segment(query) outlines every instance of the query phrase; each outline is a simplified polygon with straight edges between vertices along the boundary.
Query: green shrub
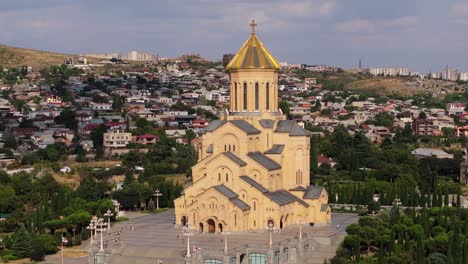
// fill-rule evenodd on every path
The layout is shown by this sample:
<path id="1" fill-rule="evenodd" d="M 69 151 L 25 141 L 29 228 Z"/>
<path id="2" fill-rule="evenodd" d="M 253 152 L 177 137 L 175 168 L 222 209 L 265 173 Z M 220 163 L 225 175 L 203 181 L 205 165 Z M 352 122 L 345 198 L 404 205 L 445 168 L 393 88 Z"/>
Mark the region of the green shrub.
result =
<path id="1" fill-rule="evenodd" d="M 19 259 L 19 257 L 17 257 L 11 254 L 7 254 L 7 255 L 2 256 L 2 260 L 5 262 L 7 262 Z"/>

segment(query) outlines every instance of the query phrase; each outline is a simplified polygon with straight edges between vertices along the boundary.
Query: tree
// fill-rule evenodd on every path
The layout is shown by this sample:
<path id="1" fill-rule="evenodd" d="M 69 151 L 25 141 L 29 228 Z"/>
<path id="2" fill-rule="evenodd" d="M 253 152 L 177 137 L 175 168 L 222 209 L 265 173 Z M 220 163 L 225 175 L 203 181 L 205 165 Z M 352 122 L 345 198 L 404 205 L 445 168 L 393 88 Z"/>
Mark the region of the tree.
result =
<path id="1" fill-rule="evenodd" d="M 373 214 L 380 211 L 380 203 L 376 201 L 372 200 L 374 201 L 371 201 L 368 205 L 368 212 Z"/>
<path id="2" fill-rule="evenodd" d="M 12 149 L 16 149 L 18 144 L 15 137 L 11 134 L 5 134 L 4 137 L 4 148 Z"/>
<path id="3" fill-rule="evenodd" d="M 58 245 L 53 236 L 48 234 L 39 234 L 35 239 L 41 246 L 46 254 L 53 254 L 57 252 L 57 249 Z"/>
<path id="4" fill-rule="evenodd" d="M 318 168 L 318 137 L 314 136 L 312 136 L 310 140 L 311 141 L 310 154 L 310 164 L 311 172 L 316 172 Z"/>
<path id="5" fill-rule="evenodd" d="M 15 239 L 14 241 L 11 249 L 14 255 L 20 258 L 26 258 L 30 256 L 31 252 L 31 240 L 30 236 L 28 232 L 24 226 L 20 226 L 22 227 L 16 231 L 14 235 L 15 235 Z"/>
<path id="6" fill-rule="evenodd" d="M 155 209 L 155 204 L 153 200 L 154 199 L 150 199 L 149 201 L 146 209 L 150 211 L 156 210 Z"/>
<path id="7" fill-rule="evenodd" d="M 31 251 L 29 256 L 32 261 L 43 261 L 45 257 L 45 253 L 44 249 L 41 244 L 39 240 L 35 238 L 31 242 Z"/>
<path id="8" fill-rule="evenodd" d="M 78 125 L 78 123 L 76 119 L 76 112 L 68 108 L 67 108 L 63 110 L 62 110 L 59 116 L 55 117 L 55 121 L 56 123 L 65 125 L 68 128 L 72 130 L 76 130 Z"/>
<path id="9" fill-rule="evenodd" d="M 421 113 L 420 111 L 418 118 L 421 119 L 426 119 L 427 117 L 426 113 L 423 111 Z"/>
<path id="10" fill-rule="evenodd" d="M 282 99 L 279 103 L 279 107 L 282 111 L 284 115 L 289 116 L 290 114 L 290 107 L 287 101 L 283 100 Z"/>

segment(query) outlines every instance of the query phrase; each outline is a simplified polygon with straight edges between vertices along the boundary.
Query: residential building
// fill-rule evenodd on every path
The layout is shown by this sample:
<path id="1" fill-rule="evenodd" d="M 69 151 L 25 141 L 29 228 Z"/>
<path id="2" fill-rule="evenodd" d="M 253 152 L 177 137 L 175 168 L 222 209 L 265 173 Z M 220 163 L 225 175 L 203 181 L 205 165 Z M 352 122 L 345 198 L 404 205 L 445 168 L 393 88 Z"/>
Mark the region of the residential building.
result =
<path id="1" fill-rule="evenodd" d="M 370 68 L 368 69 L 369 73 L 373 75 L 378 76 L 382 75 L 383 76 L 408 76 L 409 74 L 409 72 L 407 68 L 393 67 L 395 68 L 376 67 L 378 68 Z"/>
<path id="2" fill-rule="evenodd" d="M 453 159 L 453 154 L 449 154 L 439 149 L 423 148 L 419 148 L 412 151 L 411 154 L 418 158 L 436 157 L 436 158 L 440 159 L 445 158 Z"/>
<path id="3" fill-rule="evenodd" d="M 125 148 L 129 142 L 131 142 L 132 138 L 132 134 L 124 131 L 122 130 L 111 130 L 110 132 L 104 133 L 103 140 L 103 145 L 105 149 L 110 149 Z"/>
<path id="4" fill-rule="evenodd" d="M 425 136 L 429 136 L 433 134 L 433 120 L 427 119 L 415 119 L 412 124 L 413 131 L 416 135 Z"/>

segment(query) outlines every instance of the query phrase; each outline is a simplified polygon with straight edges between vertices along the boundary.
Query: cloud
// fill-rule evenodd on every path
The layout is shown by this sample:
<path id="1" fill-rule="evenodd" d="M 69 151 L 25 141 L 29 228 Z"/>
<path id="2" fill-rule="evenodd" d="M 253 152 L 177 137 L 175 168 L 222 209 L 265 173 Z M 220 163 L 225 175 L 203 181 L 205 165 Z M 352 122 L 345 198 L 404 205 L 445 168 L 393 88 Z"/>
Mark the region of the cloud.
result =
<path id="1" fill-rule="evenodd" d="M 337 9 L 337 5 L 336 3 L 331 1 L 327 1 L 320 6 L 319 10 L 319 14 L 323 16 L 329 16 L 333 14 L 336 10 Z"/>
<path id="2" fill-rule="evenodd" d="M 342 32 L 348 33 L 365 32 L 372 32 L 374 29 L 374 25 L 369 21 L 368 20 L 356 19 L 357 20 L 352 20 L 339 23 L 336 24 L 336 27 L 337 31 Z"/>

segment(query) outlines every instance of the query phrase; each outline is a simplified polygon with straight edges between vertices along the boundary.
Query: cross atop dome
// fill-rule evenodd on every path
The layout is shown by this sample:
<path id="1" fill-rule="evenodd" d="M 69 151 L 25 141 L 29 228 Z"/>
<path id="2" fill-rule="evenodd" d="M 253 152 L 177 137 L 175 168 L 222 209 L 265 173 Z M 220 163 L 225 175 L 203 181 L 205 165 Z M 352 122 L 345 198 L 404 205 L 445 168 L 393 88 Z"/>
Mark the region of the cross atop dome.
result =
<path id="1" fill-rule="evenodd" d="M 254 35 L 255 35 L 255 27 L 258 25 L 256 24 L 254 19 L 252 19 L 252 21 L 250 25 L 252 27 L 252 31 L 251 34 Z"/>

